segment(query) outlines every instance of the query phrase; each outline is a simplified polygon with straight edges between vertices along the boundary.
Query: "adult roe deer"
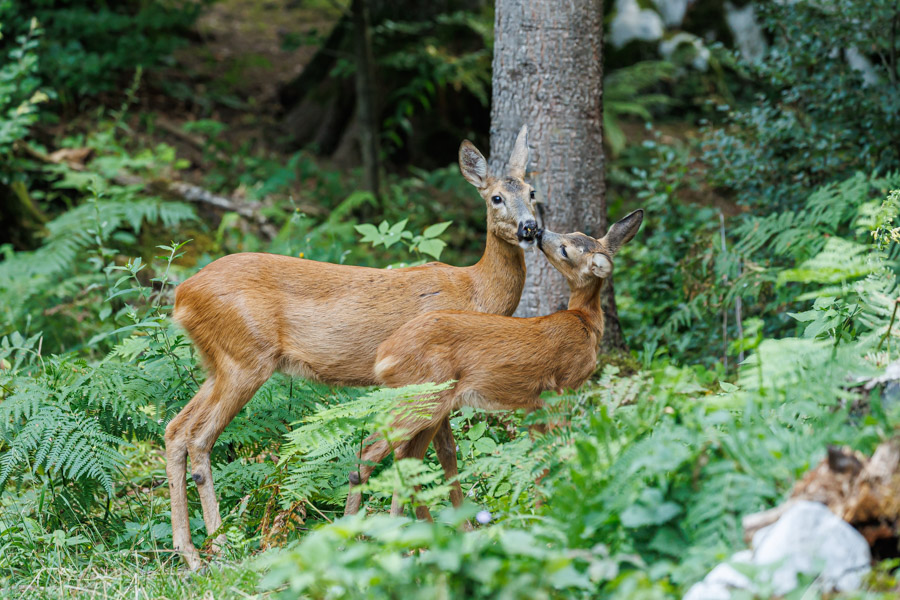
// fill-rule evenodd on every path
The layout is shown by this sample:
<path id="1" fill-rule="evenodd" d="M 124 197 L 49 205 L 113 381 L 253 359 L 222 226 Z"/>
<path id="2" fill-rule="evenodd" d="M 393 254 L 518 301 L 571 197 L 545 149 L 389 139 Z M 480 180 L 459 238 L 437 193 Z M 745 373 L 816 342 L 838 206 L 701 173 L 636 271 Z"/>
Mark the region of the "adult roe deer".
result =
<path id="1" fill-rule="evenodd" d="M 612 256 L 634 236 L 642 223 L 643 211 L 637 209 L 612 226 L 603 238 L 595 239 L 581 233 L 562 235 L 548 231 L 538 232 L 538 245 L 554 267 L 565 276 L 571 291 L 568 309 L 544 317 L 518 318 L 453 310 L 444 310 L 420 315 L 394 332 L 378 349 L 375 370 L 379 383 L 392 387 L 421 383 L 457 380 L 454 387 L 440 394 L 424 412 L 430 415 L 429 419 L 406 415 L 397 418 L 391 427 L 403 431 L 408 440 L 394 447 L 382 439 L 366 447 L 360 455 L 360 471 L 351 474 L 351 490 L 344 514 L 358 512 L 361 495 L 352 488 L 367 481 L 374 467 L 393 450 L 397 461 L 406 457 L 422 459 L 429 444 L 453 410 L 466 406 L 495 410 L 536 409 L 544 406 L 540 394 L 544 390 L 574 389 L 583 384 L 595 369 L 599 342 L 603 335 L 604 319 L 600 303 L 602 285 L 612 272 Z M 417 506 L 417 518 L 431 520 L 427 506 Z M 400 515 L 401 507 L 395 494 L 391 515 Z M 440 458 L 445 441 L 436 439 L 435 445 Z M 456 472 L 454 449 L 452 473 Z"/>
<path id="2" fill-rule="evenodd" d="M 525 279 L 523 248 L 534 246 L 536 232 L 534 189 L 524 181 L 527 158 L 527 127 L 521 127 L 504 175 L 489 174 L 485 157 L 467 140 L 460 145 L 459 163 L 462 176 L 479 190 L 487 205 L 487 238 L 484 254 L 477 264 L 463 268 L 437 263 L 392 270 L 348 266 L 259 253 L 242 253 L 221 257 L 176 287 L 174 318 L 187 330 L 207 369 L 208 377 L 191 401 L 166 427 L 165 440 L 174 546 L 193 570 L 200 566 L 200 557 L 190 538 L 186 490 L 186 461 L 190 455 L 192 476 L 197 485 L 208 535 L 212 535 L 221 525 L 209 458 L 212 446 L 227 425 L 276 369 L 336 385 L 369 385 L 377 383 L 373 369 L 378 345 L 399 327 L 416 316 L 429 311 L 452 308 L 511 315 L 518 305 Z M 450 437 L 445 446 L 454 447 L 448 421 L 436 435 Z M 461 503 L 461 492 L 456 484 L 453 501 Z M 215 540 L 214 549 L 225 540 L 221 535 Z"/>

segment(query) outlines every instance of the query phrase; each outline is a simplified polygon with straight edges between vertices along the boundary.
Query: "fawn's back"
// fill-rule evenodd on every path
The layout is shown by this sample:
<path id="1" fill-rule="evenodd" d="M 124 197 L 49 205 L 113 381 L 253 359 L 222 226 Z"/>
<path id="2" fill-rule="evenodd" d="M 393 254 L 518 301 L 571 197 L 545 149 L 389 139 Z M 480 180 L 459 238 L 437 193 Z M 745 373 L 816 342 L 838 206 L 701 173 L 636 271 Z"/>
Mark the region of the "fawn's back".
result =
<path id="1" fill-rule="evenodd" d="M 508 409 L 510 404 L 524 405 L 534 403 L 543 390 L 579 387 L 594 371 L 599 331 L 589 327 L 577 311 L 562 311 L 549 316 L 532 318 L 517 318 L 457 311 L 440 311 L 422 315 L 403 326 L 378 348 L 375 373 L 381 384 L 395 387 L 417 383 L 455 380 L 461 403 L 492 410 Z"/>

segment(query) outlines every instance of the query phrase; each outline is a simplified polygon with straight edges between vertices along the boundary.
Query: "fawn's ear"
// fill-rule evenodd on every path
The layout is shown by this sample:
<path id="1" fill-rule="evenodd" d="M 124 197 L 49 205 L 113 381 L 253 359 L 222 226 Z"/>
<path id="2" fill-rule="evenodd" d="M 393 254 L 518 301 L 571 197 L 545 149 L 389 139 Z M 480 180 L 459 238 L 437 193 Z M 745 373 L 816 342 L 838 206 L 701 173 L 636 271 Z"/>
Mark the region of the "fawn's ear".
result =
<path id="1" fill-rule="evenodd" d="M 479 189 L 486 187 L 487 181 L 487 161 L 477 148 L 469 140 L 464 140 L 461 144 L 459 150 L 459 162 L 460 172 L 467 181 Z"/>
<path id="2" fill-rule="evenodd" d="M 508 175 L 515 178 L 524 179 L 528 157 L 527 136 L 528 130 L 527 125 L 523 125 L 518 134 L 512 151 L 507 166 Z"/>
<path id="3" fill-rule="evenodd" d="M 613 269 L 612 263 L 607 256 L 601 253 L 594 253 L 592 257 L 591 267 L 591 271 L 593 275 L 599 278 L 604 279 L 608 278 L 612 273 Z"/>
<path id="4" fill-rule="evenodd" d="M 643 209 L 638 209 L 629 214 L 619 221 L 612 225 L 604 238 L 607 249 L 610 253 L 615 254 L 621 247 L 635 236 L 641 225 L 643 218 Z"/>

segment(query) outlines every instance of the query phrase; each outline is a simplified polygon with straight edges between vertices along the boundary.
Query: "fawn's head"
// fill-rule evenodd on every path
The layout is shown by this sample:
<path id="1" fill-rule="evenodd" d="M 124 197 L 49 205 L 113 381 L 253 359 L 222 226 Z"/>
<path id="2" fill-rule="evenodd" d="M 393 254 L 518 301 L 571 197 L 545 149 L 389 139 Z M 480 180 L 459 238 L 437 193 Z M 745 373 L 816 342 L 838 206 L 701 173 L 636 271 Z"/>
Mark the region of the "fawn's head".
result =
<path id="1" fill-rule="evenodd" d="M 488 231 L 511 244 L 517 244 L 524 248 L 530 248 L 535 245 L 538 226 L 535 217 L 535 195 L 533 187 L 524 181 L 528 155 L 527 140 L 527 126 L 523 126 L 518 135 L 504 174 L 499 176 L 488 172 L 487 161 L 477 148 L 468 140 L 463 141 L 459 150 L 459 160 L 460 170 L 464 178 L 478 189 L 488 207 Z"/>
<path id="2" fill-rule="evenodd" d="M 606 279 L 612 274 L 613 268 L 612 258 L 622 246 L 633 238 L 639 229 L 643 218 L 643 210 L 639 208 L 611 226 L 605 237 L 596 239 L 582 233 L 559 234 L 544 229 L 538 236 L 538 245 L 549 261 L 566 279 L 572 290 L 584 288 Z"/>

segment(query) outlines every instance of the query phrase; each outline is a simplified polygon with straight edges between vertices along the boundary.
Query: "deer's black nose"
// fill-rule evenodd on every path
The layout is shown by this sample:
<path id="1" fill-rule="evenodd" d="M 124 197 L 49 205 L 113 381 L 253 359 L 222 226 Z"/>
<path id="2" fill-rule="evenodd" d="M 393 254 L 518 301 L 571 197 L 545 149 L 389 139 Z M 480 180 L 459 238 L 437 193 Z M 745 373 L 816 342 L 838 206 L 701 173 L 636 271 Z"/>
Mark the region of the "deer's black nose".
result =
<path id="1" fill-rule="evenodd" d="M 538 230 L 537 222 L 532 219 L 521 223 L 520 221 L 517 232 L 517 238 L 521 241 L 525 240 L 530 241 L 534 239 L 537 234 Z"/>

